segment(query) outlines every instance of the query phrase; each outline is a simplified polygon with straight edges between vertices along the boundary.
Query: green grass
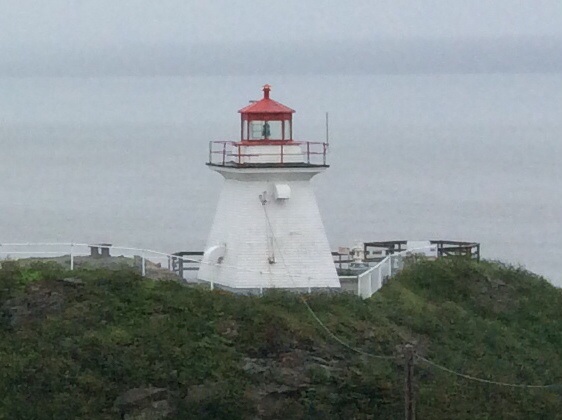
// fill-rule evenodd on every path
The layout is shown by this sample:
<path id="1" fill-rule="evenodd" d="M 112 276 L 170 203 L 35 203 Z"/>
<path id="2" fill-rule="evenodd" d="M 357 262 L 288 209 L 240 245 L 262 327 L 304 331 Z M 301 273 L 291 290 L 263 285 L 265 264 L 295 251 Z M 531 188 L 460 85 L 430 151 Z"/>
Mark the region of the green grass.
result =
<path id="1" fill-rule="evenodd" d="M 166 388 L 175 411 L 174 418 L 358 418 L 394 419 L 403 417 L 403 373 L 399 361 L 370 359 L 348 350 L 328 337 L 309 314 L 300 296 L 276 291 L 261 298 L 234 295 L 144 279 L 130 270 L 81 270 L 67 273 L 59 265 L 39 264 L 23 267 L 11 261 L 0 268 L 0 360 L 2 364 L 0 380 L 0 419 L 111 419 L 120 417 L 113 405 L 119 395 L 132 388 L 150 386 Z M 420 355 L 464 374 L 506 382 L 536 384 L 562 382 L 562 291 L 529 272 L 495 263 L 445 259 L 433 262 L 423 261 L 408 267 L 368 301 L 349 295 L 316 294 L 305 299 L 328 327 L 349 344 L 369 353 L 395 355 L 397 345 L 414 341 Z M 506 388 L 467 381 L 418 363 L 415 368 L 418 419 L 562 419 L 562 389 L 535 390 Z M 259 373 L 244 368 L 248 360 L 265 367 Z M 14 307 L 28 309 L 14 318 Z M 203 397 L 195 398 L 193 389 L 203 389 Z M 60 281 L 68 277 L 80 279 L 81 283 Z"/>

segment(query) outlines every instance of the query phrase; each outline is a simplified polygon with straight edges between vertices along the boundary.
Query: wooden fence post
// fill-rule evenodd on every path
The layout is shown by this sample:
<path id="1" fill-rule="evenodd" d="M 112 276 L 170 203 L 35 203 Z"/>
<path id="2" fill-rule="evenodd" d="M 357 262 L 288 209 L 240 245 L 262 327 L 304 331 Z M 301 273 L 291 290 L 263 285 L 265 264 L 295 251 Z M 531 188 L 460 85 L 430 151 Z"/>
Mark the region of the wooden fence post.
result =
<path id="1" fill-rule="evenodd" d="M 405 412 L 405 420 L 415 420 L 415 408 L 414 381 L 414 357 L 415 353 L 413 344 L 407 344 L 403 346 L 404 362 L 404 371 L 405 375 L 404 382 L 404 390 Z"/>

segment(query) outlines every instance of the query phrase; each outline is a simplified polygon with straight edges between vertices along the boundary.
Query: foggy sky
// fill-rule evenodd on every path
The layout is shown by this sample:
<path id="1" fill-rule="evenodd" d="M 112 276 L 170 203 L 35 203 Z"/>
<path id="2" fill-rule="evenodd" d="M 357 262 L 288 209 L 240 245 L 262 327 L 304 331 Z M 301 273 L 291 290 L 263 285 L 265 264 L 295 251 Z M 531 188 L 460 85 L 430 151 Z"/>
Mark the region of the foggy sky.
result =
<path id="1" fill-rule="evenodd" d="M 355 1 L 327 0 L 319 1 L 287 0 L 280 2 L 249 0 L 159 0 L 51 0 L 43 2 L 35 0 L 0 0 L 0 76 L 59 75 L 152 75 L 270 73 L 355 73 L 562 72 L 562 2 L 558 0 L 371 0 Z"/>

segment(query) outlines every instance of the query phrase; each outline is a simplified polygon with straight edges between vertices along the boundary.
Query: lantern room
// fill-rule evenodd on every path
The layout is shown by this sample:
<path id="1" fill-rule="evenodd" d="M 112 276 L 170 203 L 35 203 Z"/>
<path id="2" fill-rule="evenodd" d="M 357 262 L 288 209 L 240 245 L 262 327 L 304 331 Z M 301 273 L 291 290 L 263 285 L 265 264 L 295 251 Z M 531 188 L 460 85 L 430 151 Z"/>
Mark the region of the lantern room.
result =
<path id="1" fill-rule="evenodd" d="M 263 98 L 258 101 L 254 101 L 249 105 L 237 111 L 241 114 L 241 143 L 252 143 L 258 141 L 261 143 L 293 142 L 292 119 L 292 114 L 296 111 L 271 99 L 270 94 L 271 89 L 270 85 L 263 86 Z"/>
<path id="2" fill-rule="evenodd" d="M 235 167 L 240 169 L 259 166 L 270 167 L 288 167 L 304 166 L 311 167 L 316 166 L 327 167 L 326 158 L 328 144 L 323 142 L 295 141 L 293 137 L 293 118 L 294 110 L 271 99 L 270 94 L 271 86 L 266 84 L 263 88 L 263 98 L 258 101 L 253 101 L 248 105 L 238 111 L 241 115 L 240 141 L 210 141 L 209 146 L 209 158 L 208 165 L 220 167 Z"/>

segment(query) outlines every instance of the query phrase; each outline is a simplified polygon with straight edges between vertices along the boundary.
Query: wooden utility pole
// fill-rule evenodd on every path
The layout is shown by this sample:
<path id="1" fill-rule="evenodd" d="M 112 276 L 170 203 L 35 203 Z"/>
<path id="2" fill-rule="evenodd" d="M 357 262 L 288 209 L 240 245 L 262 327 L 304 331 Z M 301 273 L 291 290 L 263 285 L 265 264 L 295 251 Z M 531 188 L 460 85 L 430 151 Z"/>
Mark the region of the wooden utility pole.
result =
<path id="1" fill-rule="evenodd" d="M 415 420 L 415 412 L 414 379 L 414 360 L 415 352 L 413 344 L 407 344 L 403 346 L 404 362 L 404 370 L 405 374 L 404 387 L 405 413 L 405 420 Z"/>

